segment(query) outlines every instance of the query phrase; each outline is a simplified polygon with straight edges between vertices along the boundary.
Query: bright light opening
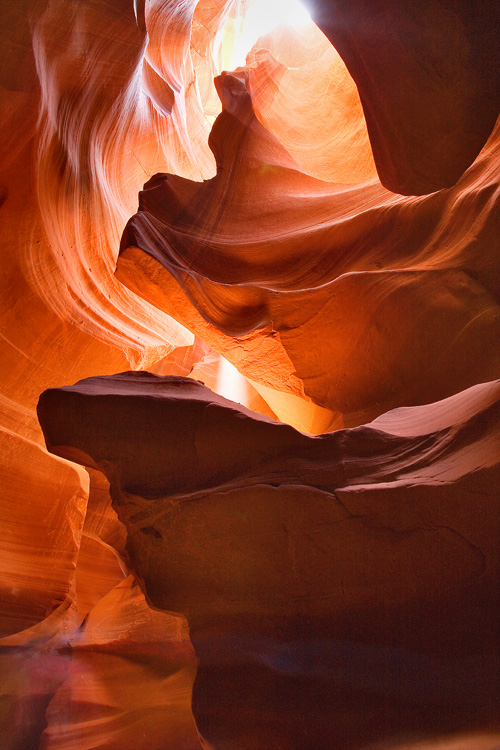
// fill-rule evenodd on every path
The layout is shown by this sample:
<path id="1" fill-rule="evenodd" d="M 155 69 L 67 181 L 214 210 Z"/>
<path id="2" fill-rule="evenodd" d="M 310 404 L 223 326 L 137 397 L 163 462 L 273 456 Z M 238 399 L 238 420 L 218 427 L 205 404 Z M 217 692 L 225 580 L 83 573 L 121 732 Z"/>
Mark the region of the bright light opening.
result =
<path id="1" fill-rule="evenodd" d="M 226 69 L 231 70 L 245 65 L 246 57 L 259 38 L 271 32 L 277 27 L 284 26 L 293 29 L 301 29 L 312 22 L 309 14 L 305 7 L 297 0 L 243 0 L 240 5 L 241 13 L 238 20 L 231 22 L 232 28 L 227 29 L 225 41 L 226 45 L 225 56 Z"/>
<path id="2" fill-rule="evenodd" d="M 239 403 L 244 406 L 247 405 L 248 384 L 246 378 L 228 361 L 224 358 L 220 356 L 215 392 L 232 401 Z"/>
<path id="3" fill-rule="evenodd" d="M 285 25 L 294 28 L 300 28 L 311 21 L 310 15 L 303 5 L 297 0 L 248 0 L 245 20 L 245 24 L 251 28 L 257 38 L 270 32 L 278 26 Z"/>

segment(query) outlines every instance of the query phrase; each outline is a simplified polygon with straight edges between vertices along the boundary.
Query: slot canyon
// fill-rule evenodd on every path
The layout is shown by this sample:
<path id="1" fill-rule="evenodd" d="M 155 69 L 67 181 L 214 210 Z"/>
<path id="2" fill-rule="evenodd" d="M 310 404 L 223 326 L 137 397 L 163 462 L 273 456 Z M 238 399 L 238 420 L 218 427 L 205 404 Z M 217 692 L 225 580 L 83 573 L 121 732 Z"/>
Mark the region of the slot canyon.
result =
<path id="1" fill-rule="evenodd" d="M 492 0 L 138 0 L 3 0 L 0 9 L 0 222 L 3 239 L 0 328 L 0 747 L 6 750 L 493 750 L 500 749 L 500 510 L 500 274 L 500 5 Z"/>

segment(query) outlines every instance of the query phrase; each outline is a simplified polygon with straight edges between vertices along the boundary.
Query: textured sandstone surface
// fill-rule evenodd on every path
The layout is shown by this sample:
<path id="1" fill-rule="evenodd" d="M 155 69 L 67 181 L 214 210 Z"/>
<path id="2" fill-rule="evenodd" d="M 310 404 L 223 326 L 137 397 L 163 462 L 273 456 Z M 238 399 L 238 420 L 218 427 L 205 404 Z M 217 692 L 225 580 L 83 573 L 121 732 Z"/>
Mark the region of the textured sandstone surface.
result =
<path id="1" fill-rule="evenodd" d="M 203 747 L 189 706 L 196 662 L 184 617 L 156 612 L 149 608 L 133 577 L 129 576 L 109 591 L 92 610 L 86 622 L 85 630 L 72 640 L 72 656 L 68 676 L 54 697 L 47 712 L 47 726 L 42 736 L 40 746 L 44 750 L 90 750 L 105 742 L 106 747 L 118 750 L 124 747 L 146 747 L 160 750 L 169 747 L 185 750 L 198 750 Z"/>
<path id="2" fill-rule="evenodd" d="M 4 0 L 0 6 L 0 232 L 0 731 L 2 750 L 92 750 L 192 750 L 214 740 L 215 750 L 292 750 L 308 730 L 315 705 L 314 743 L 361 750 L 377 736 L 384 750 L 491 750 L 499 743 L 491 718 L 494 664 L 488 592 L 493 586 L 490 438 L 487 382 L 497 378 L 498 224 L 498 6 L 488 1 L 309 0 L 313 22 L 248 31 L 256 0 Z M 204 396 L 174 401 L 174 423 L 160 426 L 149 396 L 132 395 L 129 377 L 122 397 L 139 404 L 135 422 L 119 417 L 112 430 L 132 487 L 116 490 L 118 452 L 100 464 L 108 449 L 99 408 L 72 461 L 47 452 L 35 411 L 41 392 L 128 369 L 201 380 L 215 394 L 188 384 Z M 168 564 L 164 591 L 184 609 L 158 611 L 138 587 L 139 565 L 165 570 L 166 560 L 155 519 L 144 533 L 125 515 L 124 497 L 131 513 L 172 496 L 157 462 L 169 465 L 178 490 L 200 500 L 179 505 L 179 525 L 160 532 L 175 539 L 178 584 Z M 301 617 L 302 593 L 332 588 L 346 618 Z M 351 458 L 326 476 L 322 444 Z M 217 604 L 243 602 L 244 615 L 213 615 L 215 578 Z M 306 562 L 316 570 L 326 554 L 346 564 L 311 576 L 301 569 Z M 167 448 L 161 439 L 189 408 L 190 417 Z M 347 439 L 311 436 L 370 423 Z M 339 523 L 351 531 L 326 548 L 323 536 Z M 85 453 L 86 440 L 101 435 L 98 460 Z M 186 612 L 193 626 L 193 644 L 203 666 L 198 671 L 187 631 Z M 399 478 L 382 482 L 386 457 Z M 305 547 L 293 534 L 305 526 L 312 532 Z M 203 610 L 197 586 L 202 579 L 210 606 Z M 252 485 L 261 468 L 274 485 Z M 361 485 L 353 485 L 352 465 L 362 467 Z M 143 448 L 137 447 L 136 424 L 143 424 Z M 395 456 L 393 449 L 411 440 L 412 449 Z M 302 588 L 286 584 L 301 570 Z M 267 21 L 275 2 L 261 2 Z M 70 416 L 57 411 L 59 431 Z M 117 517 L 103 469 L 109 472 Z M 293 614 L 283 630 L 283 607 Z M 352 584 L 341 591 L 344 572 Z"/>
<path id="3" fill-rule="evenodd" d="M 364 426 L 312 437 L 247 410 L 187 378 L 128 372 L 47 391 L 40 398 L 38 413 L 49 451 L 101 468 L 110 481 L 114 506 L 127 529 L 127 557 L 154 608 L 185 612 L 200 663 L 193 698 L 194 713 L 202 733 L 217 746 L 236 748 L 265 747 L 284 740 L 286 748 L 323 748 L 325 742 L 351 748 L 398 733 L 403 728 L 436 731 L 495 719 L 495 677 L 492 658 L 498 621 L 498 538 L 500 523 L 497 502 L 500 382 L 480 385 L 433 405 L 395 410 Z M 370 696 L 359 710 L 358 726 L 349 738 L 344 704 Z M 382 716 L 381 708 L 394 695 L 399 696 Z M 342 702 L 331 701 L 342 692 Z"/>
<path id="4" fill-rule="evenodd" d="M 217 176 L 200 184 L 174 175 L 156 175 L 140 193 L 139 212 L 126 224 L 116 274 L 127 286 L 205 338 L 248 377 L 263 386 L 306 397 L 354 425 L 396 406 L 422 403 L 448 396 L 474 383 L 491 379 L 498 371 L 498 306 L 496 295 L 499 221 L 497 168 L 500 133 L 498 125 L 474 165 L 454 187 L 423 198 L 405 198 L 388 192 L 376 181 L 350 186 L 321 182 L 306 175 L 270 131 L 254 115 L 246 71 L 220 75 L 216 82 L 224 110 L 215 123 L 208 141 L 217 161 Z"/>

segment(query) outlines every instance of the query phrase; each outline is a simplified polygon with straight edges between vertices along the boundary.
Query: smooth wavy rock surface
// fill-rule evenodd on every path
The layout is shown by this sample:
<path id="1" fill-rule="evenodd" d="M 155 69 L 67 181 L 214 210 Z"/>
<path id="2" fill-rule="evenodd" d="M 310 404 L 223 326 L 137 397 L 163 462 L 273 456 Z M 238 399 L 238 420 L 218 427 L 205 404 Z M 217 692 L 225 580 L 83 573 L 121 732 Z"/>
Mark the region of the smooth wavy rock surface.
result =
<path id="1" fill-rule="evenodd" d="M 155 611 L 133 583 L 126 551 L 127 530 L 112 507 L 108 483 L 101 471 L 48 454 L 35 412 L 40 392 L 83 379 L 133 369 L 198 378 L 214 391 L 311 435 L 364 423 L 394 407 L 428 403 L 495 377 L 498 225 L 498 135 L 489 136 L 498 109 L 497 4 L 456 0 L 320 2 L 314 2 L 317 18 L 338 48 L 304 15 L 298 27 L 248 29 L 258 0 L 4 0 L 0 4 L 0 229 L 2 240 L 0 291 L 0 732 L 2 750 L 111 748 L 115 750 L 191 750 L 201 744 L 190 710 L 194 663 L 183 615 Z M 254 718 L 265 750 L 289 750 L 295 718 L 282 732 L 278 696 L 288 693 L 284 677 L 274 699 L 262 661 L 286 675 L 312 665 L 303 693 L 321 706 L 326 694 L 338 708 L 335 723 L 347 746 L 381 734 L 366 728 L 389 711 L 408 727 L 407 674 L 415 675 L 412 643 L 402 655 L 383 648 L 377 601 L 371 608 L 376 634 L 364 639 L 352 616 L 338 640 L 339 681 L 320 676 L 324 647 L 311 646 L 306 660 L 288 631 L 285 646 L 249 643 L 237 625 L 238 639 L 251 654 L 268 705 L 241 700 L 237 711 L 228 694 L 249 695 L 244 669 L 240 682 L 200 675 L 194 695 L 207 736 L 233 714 L 235 725 L 215 750 L 257 750 L 251 727 Z M 457 721 L 443 698 L 439 732 L 430 740 L 416 732 L 387 741 L 404 749 L 491 750 L 496 744 L 485 720 L 460 731 L 490 685 L 491 658 L 477 680 L 477 697 L 460 693 L 464 713 Z M 141 186 L 157 174 L 170 174 L 167 192 L 156 177 L 147 192 L 159 198 L 160 235 L 148 238 L 147 253 L 157 243 L 162 265 L 142 251 L 126 248 L 114 276 L 122 231 L 135 210 Z M 401 690 L 381 708 L 359 665 L 366 654 L 351 647 L 352 640 L 377 644 L 369 662 L 402 664 Z M 464 636 L 461 665 L 489 649 L 481 586 L 472 585 L 469 623 L 479 623 L 474 644 Z M 228 476 L 252 456 L 263 451 L 241 437 L 236 429 L 226 450 Z M 453 557 L 460 575 L 472 565 L 472 549 L 444 534 L 443 579 Z M 402 611 L 407 633 L 432 630 L 423 616 L 409 622 L 404 605 L 386 616 L 396 629 Z M 417 412 L 393 412 L 386 431 L 406 440 L 404 421 Z M 211 136 L 220 168 L 207 140 L 222 107 L 213 79 L 232 69 L 221 88 L 226 107 Z M 448 188 L 423 198 L 403 198 L 380 186 L 378 173 L 386 187 L 406 194 Z M 206 474 L 216 486 L 219 455 L 209 454 Z M 443 669 L 459 694 L 461 667 Z M 171 469 L 191 476 L 196 454 Z M 341 684 L 355 678 L 361 686 L 354 698 Z M 283 0 L 281 19 L 291 20 L 293 0 Z M 438 663 L 451 664 L 444 636 Z M 229 669 L 240 657 L 226 640 Z M 260 0 L 267 24 L 275 2 Z M 247 85 L 255 117 L 241 102 Z M 381 485 L 362 496 L 378 502 Z M 453 500 L 465 497 L 453 479 Z M 415 702 L 411 726 L 421 726 Z M 215 446 L 223 436 L 206 428 Z M 427 484 L 419 503 L 434 495 Z M 422 694 L 430 683 L 414 680 Z M 179 450 L 190 447 L 179 432 Z M 284 490 L 268 487 L 272 500 Z M 220 639 L 213 658 L 220 663 Z"/>
<path id="2" fill-rule="evenodd" d="M 90 750 L 98 746 L 116 750 L 126 747 L 146 747 L 156 750 L 172 747 L 181 750 L 201 750 L 202 746 L 190 709 L 190 700 L 196 662 L 184 617 L 152 611 L 148 606 L 133 577 L 129 576 L 107 593 L 93 609 L 86 622 L 85 630 L 72 640 L 72 656 L 67 677 L 55 695 L 47 712 L 47 725 L 40 742 L 41 750 Z"/>
<path id="3" fill-rule="evenodd" d="M 0 556 L 0 644 L 7 637 L 19 632 L 18 643 L 28 638 L 25 632 L 45 619 L 64 619 L 72 601 L 74 571 L 79 551 L 86 510 L 89 482 L 87 473 L 79 467 L 54 459 L 34 443 L 2 429 L 0 436 L 2 499 L 0 510 L 0 524 L 3 534 Z M 30 467 L 29 476 L 24 475 L 26 466 Z"/>
<path id="4" fill-rule="evenodd" d="M 476 382 L 489 380 L 498 374 L 498 309 L 496 285 L 500 228 L 498 170 L 499 125 L 476 162 L 454 187 L 423 198 L 402 198 L 386 191 L 376 182 L 344 187 L 307 177 L 282 145 L 255 117 L 248 88 L 247 71 L 224 74 L 216 80 L 224 110 L 215 123 L 209 141 L 217 162 L 217 176 L 201 184 L 171 175 L 155 175 L 140 194 L 139 212 L 126 224 L 116 274 L 126 285 L 206 340 L 251 379 L 267 387 L 308 397 L 318 405 L 344 416 L 348 424 L 358 424 L 395 406 L 424 403 L 448 396 Z"/>
<path id="5" fill-rule="evenodd" d="M 305 172 L 317 178 L 336 183 L 356 183 L 374 178 L 377 174 L 370 146 L 366 124 L 357 89 L 339 54 L 315 25 L 311 23 L 300 31 L 283 28 L 260 39 L 247 57 L 248 80 L 255 112 L 259 120 L 285 147 Z"/>
<path id="6" fill-rule="evenodd" d="M 500 7 L 488 0 L 423 0 L 417 3 L 406 0 L 310 0 L 309 6 L 316 22 L 341 55 L 358 88 L 365 115 L 378 173 L 383 184 L 392 191 L 407 194 L 424 194 L 453 185 L 474 160 L 490 135 L 500 108 Z"/>
<path id="7" fill-rule="evenodd" d="M 132 372 L 86 380 L 75 385 L 46 391 L 39 400 L 38 413 L 49 451 L 98 467 L 110 480 L 114 506 L 127 529 L 128 561 L 154 608 L 185 612 L 200 665 L 193 695 L 194 714 L 202 734 L 217 747 L 353 748 L 417 730 L 424 736 L 465 728 L 487 728 L 495 716 L 496 673 L 492 659 L 498 611 L 497 593 L 499 520 L 494 488 L 498 479 L 499 381 L 476 386 L 446 400 L 426 406 L 394 410 L 365 426 L 312 437 L 249 411 L 189 379 Z"/>

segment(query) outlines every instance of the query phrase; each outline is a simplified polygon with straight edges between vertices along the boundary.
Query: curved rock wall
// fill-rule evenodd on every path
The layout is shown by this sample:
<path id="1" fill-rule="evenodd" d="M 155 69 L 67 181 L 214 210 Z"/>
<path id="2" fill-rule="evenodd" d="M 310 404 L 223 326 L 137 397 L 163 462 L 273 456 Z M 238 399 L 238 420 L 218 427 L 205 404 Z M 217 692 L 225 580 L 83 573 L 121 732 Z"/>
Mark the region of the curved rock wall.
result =
<path id="1" fill-rule="evenodd" d="M 187 750 L 212 744 L 218 750 L 361 748 L 370 744 L 493 747 L 493 595 L 496 570 L 490 546 L 494 531 L 491 396 L 498 373 L 498 45 L 500 25 L 495 3 L 310 0 L 314 22 L 276 28 L 245 42 L 250 0 L 6 0 L 0 10 L 0 224 L 3 242 L 0 302 L 0 444 L 0 648 L 3 744 L 8 750 L 89 748 Z M 53 404 L 47 416 L 59 437 L 47 452 L 35 411 L 40 394 L 87 378 L 102 391 L 93 418 Z M 177 415 L 167 424 L 156 424 L 164 406 L 134 397 L 134 384 L 158 382 L 141 370 L 182 378 L 176 398 L 160 397 Z M 154 502 L 162 519 L 170 502 L 187 513 L 168 533 L 176 555 L 167 565 L 162 549 L 168 530 L 151 519 L 137 526 L 137 506 L 147 517 Z M 107 428 L 110 375 L 128 370 L 122 396 L 132 411 Z M 195 502 L 176 505 L 158 465 L 170 466 L 176 494 L 207 493 L 200 516 Z M 340 604 L 328 628 L 305 594 L 315 590 Z M 122 487 L 114 468 L 124 444 L 130 483 Z M 175 400 L 187 388 L 202 394 L 193 413 L 188 399 Z M 265 600 L 289 609 L 260 617 Z M 96 458 L 84 441 L 100 436 L 102 451 Z M 244 601 L 243 610 L 222 615 L 228 602 Z M 74 435 L 84 424 L 89 429 L 75 451 Z M 294 540 L 306 529 L 306 552 Z M 244 405 L 221 403 L 217 392 Z M 204 403 L 201 433 L 196 409 Z M 246 65 L 227 73 L 237 58 Z"/>

